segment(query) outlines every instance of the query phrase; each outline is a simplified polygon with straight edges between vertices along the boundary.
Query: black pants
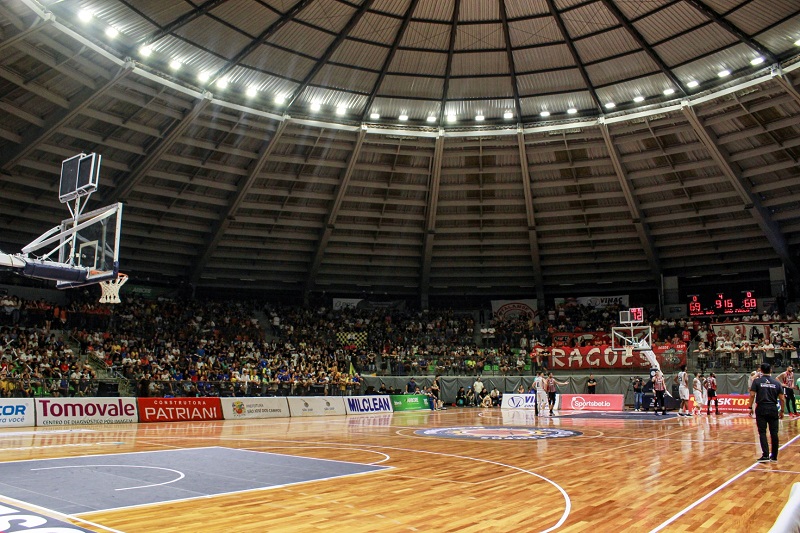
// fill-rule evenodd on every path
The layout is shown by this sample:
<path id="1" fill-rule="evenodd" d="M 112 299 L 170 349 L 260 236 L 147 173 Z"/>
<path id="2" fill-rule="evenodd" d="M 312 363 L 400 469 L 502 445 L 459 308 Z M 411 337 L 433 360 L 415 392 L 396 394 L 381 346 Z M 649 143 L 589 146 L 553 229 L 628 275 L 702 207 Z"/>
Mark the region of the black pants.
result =
<path id="1" fill-rule="evenodd" d="M 762 453 L 762 457 L 769 457 L 773 459 L 777 459 L 779 444 L 778 437 L 779 417 L 776 409 L 767 413 L 763 413 L 756 412 L 756 421 Z M 771 444 L 772 454 L 768 453 L 770 449 L 766 434 L 768 427 L 772 443 Z"/>
<path id="2" fill-rule="evenodd" d="M 794 392 L 792 387 L 784 387 L 784 392 L 789 413 L 797 414 L 797 411 L 795 401 L 795 397 Z"/>
<path id="3" fill-rule="evenodd" d="M 659 405 L 662 410 L 662 414 L 666 414 L 665 399 L 664 400 L 665 391 L 661 390 L 655 390 L 655 395 L 654 412 L 658 413 Z"/>

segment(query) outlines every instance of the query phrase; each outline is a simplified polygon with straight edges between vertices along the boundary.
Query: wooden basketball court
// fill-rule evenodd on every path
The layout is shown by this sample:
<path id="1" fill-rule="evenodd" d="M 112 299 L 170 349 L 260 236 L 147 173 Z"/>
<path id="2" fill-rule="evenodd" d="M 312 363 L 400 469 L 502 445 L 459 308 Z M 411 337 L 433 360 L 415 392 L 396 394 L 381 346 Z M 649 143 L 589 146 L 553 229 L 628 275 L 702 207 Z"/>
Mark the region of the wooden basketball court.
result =
<path id="1" fill-rule="evenodd" d="M 437 412 L 410 412 L 363 416 L 47 428 L 19 428 L 0 431 L 0 458 L 4 462 L 103 455 L 111 463 L 115 454 L 216 447 L 391 467 L 346 477 L 71 515 L 71 522 L 90 531 L 156 532 L 349 531 L 353 532 L 462 531 L 768 531 L 787 499 L 791 484 L 798 480 L 798 421 L 786 419 L 781 423 L 782 450 L 777 464 L 755 464 L 759 452 L 754 421 L 744 415 L 662 419 L 653 415 L 632 417 L 621 412 L 584 419 L 570 416 L 535 418 L 531 412 L 495 409 L 453 409 Z M 8 503 L 53 516 L 43 509 L 0 496 L 0 504 Z M 229 473 L 233 477 L 247 473 L 239 465 Z M 81 485 L 67 489 L 81 492 Z M 195 464 L 200 471 L 209 465 Z"/>

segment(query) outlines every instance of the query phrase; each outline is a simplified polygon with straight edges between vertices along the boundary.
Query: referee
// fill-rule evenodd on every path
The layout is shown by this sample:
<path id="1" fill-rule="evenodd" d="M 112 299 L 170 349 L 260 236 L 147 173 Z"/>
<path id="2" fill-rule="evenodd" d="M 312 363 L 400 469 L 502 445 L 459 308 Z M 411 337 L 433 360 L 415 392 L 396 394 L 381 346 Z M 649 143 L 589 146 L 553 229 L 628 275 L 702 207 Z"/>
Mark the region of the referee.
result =
<path id="1" fill-rule="evenodd" d="M 754 380 L 750 389 L 750 413 L 753 414 L 755 405 L 756 422 L 762 451 L 762 455 L 757 462 L 777 462 L 777 457 L 779 445 L 778 436 L 779 419 L 783 419 L 783 410 L 781 406 L 785 401 L 782 384 L 771 376 L 771 365 L 767 363 L 762 363 L 760 368 L 763 375 Z M 770 432 L 772 453 L 768 453 L 770 449 L 766 435 L 767 426 Z"/>

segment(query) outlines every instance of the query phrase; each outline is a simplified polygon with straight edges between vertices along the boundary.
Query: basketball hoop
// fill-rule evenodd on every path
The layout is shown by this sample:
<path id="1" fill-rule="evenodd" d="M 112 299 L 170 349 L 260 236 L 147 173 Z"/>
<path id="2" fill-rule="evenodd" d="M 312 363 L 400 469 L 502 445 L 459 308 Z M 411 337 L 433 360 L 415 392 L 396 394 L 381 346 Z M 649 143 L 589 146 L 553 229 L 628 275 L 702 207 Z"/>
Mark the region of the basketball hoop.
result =
<path id="1" fill-rule="evenodd" d="M 128 275 L 121 273 L 119 273 L 117 278 L 99 282 L 102 291 L 102 295 L 99 301 L 101 303 L 109 303 L 114 304 L 121 303 L 119 296 L 119 291 L 122 285 L 128 280 Z"/>

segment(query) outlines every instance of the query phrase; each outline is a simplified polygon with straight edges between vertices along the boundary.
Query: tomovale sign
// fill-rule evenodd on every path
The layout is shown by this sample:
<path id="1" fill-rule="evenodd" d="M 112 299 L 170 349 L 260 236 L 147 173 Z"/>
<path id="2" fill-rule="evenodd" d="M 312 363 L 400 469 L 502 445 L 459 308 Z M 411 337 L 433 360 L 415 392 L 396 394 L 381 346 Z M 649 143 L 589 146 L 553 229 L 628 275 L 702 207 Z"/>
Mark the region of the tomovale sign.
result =
<path id="1" fill-rule="evenodd" d="M 138 423 L 138 417 L 135 399 L 129 398 L 50 398 L 48 399 L 36 399 L 37 426 L 52 425 L 122 423 Z"/>

